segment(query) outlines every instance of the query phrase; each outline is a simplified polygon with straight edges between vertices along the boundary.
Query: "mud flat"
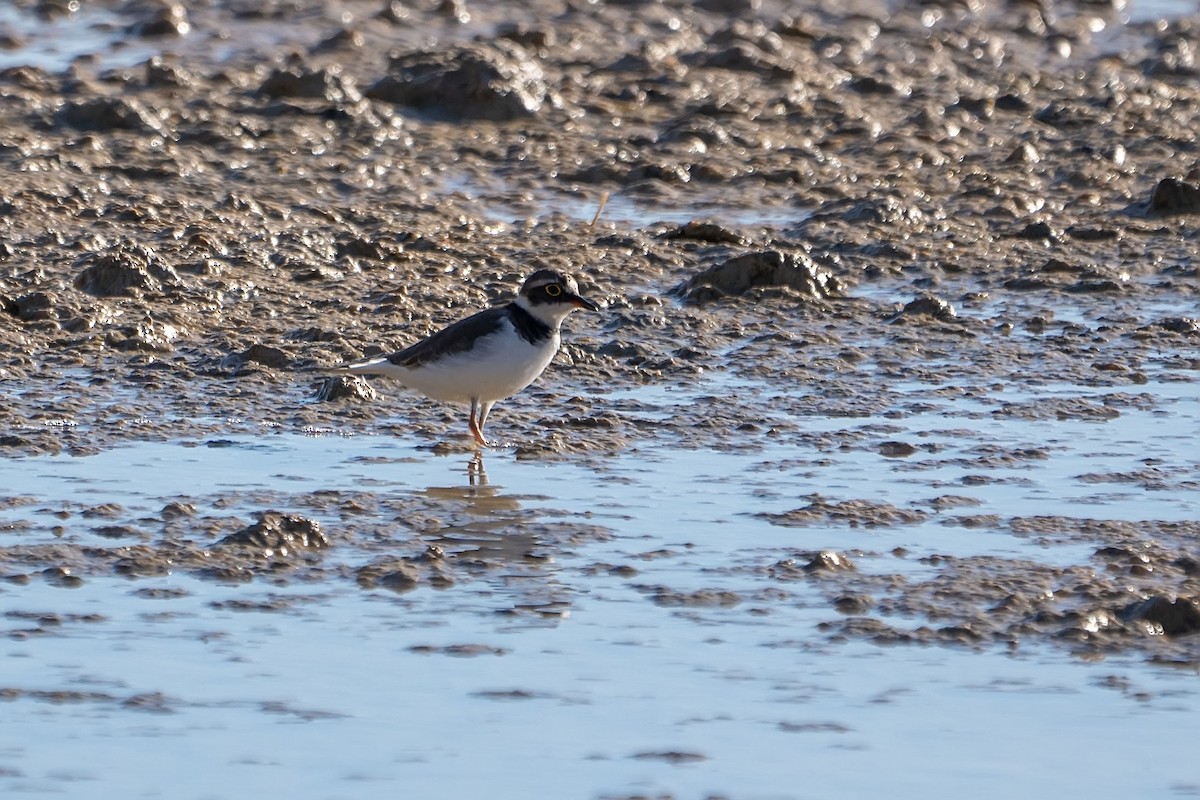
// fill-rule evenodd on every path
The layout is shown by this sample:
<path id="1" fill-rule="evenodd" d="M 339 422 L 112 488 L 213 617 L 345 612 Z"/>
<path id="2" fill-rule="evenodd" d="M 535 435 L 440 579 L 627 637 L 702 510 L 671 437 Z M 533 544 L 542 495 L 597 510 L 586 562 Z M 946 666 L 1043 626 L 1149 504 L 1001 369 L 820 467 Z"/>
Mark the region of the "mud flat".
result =
<path id="1" fill-rule="evenodd" d="M 14 677 L 0 680 L 30 744 L 0 755 L 0 783 L 13 792 L 88 785 L 156 792 L 187 768 L 162 747 L 163 772 L 121 779 L 99 759 L 73 771 L 53 764 L 57 732 L 89 715 L 118 721 L 121 743 L 139 742 L 145 713 L 243 776 L 295 759 L 230 732 L 279 735 L 280 720 L 333 729 L 345 742 L 375 742 L 406 706 L 419 710 L 401 745 L 335 750 L 329 797 L 348 780 L 404 780 L 419 793 L 473 759 L 498 770 L 513 748 L 486 748 L 552 717 L 572 741 L 598 730 L 594 747 L 537 742 L 561 763 L 552 785 L 579 796 L 800 796 L 791 767 L 749 771 L 753 750 L 792 765 L 797 734 L 856 778 L 851 796 L 877 796 L 866 762 L 935 766 L 901 743 L 913 715 L 975 775 L 1008 780 L 1017 761 L 1040 793 L 1056 770 L 1043 751 L 1086 728 L 1113 749 L 1137 739 L 1128 717 L 1143 708 L 1147 753 L 1168 754 L 1154 791 L 1195 793 L 1180 743 L 1200 661 L 1197 216 L 1200 188 L 1194 141 L 1200 107 L 1195 20 L 1097 4 L 704 3 L 164 3 L 24 4 L 0 14 L 0 155 L 7 175 L 0 189 L 0 452 L 0 603 Z M 329 403 L 315 399 L 333 363 L 402 346 L 477 308 L 506 300 L 531 269 L 570 270 L 606 311 L 571 317 L 562 353 L 534 388 L 497 406 L 489 426 L 504 443 L 472 469 L 464 413 L 375 381 Z M 1025 714 L 1056 713 L 1036 735 L 1004 710 L 1009 688 Z M 969 742 L 1000 735 L 1010 743 L 996 764 L 979 758 Z M 279 742 L 301 753 L 310 734 L 289 731 Z M 444 712 L 412 702 L 425 691 L 445 698 Z M 194 681 L 162 676 L 194 658 Z M 481 718 L 479 738 L 444 744 Z M 513 775 L 496 794 L 530 796 Z M 1104 724 L 1082 722 L 1087 707 L 1103 707 Z M 235 788 L 214 779 L 201 787 L 218 797 Z"/>

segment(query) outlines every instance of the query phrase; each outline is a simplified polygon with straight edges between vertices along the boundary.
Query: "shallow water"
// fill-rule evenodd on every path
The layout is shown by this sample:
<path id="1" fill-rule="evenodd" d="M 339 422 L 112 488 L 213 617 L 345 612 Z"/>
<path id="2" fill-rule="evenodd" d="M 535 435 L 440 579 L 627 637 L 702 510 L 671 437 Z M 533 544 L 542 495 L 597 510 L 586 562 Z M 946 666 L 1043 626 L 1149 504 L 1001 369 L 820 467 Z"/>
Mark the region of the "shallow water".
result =
<path id="1" fill-rule="evenodd" d="M 642 227 L 663 224 L 681 225 L 691 222 L 712 222 L 735 228 L 784 229 L 802 222 L 812 211 L 790 204 L 782 197 L 776 205 L 761 204 L 752 207 L 724 202 L 720 189 L 706 191 L 702 187 L 688 186 L 685 192 L 660 190 L 660 195 L 643 197 L 634 191 L 609 194 L 572 186 L 562 189 L 547 187 L 523 191 L 513 181 L 493 175 L 481 175 L 448 169 L 443 177 L 443 190 L 453 197 L 455 204 L 470 212 L 476 218 L 504 224 L 561 215 L 576 222 L 590 223 L 593 219 Z"/>
<path id="2" fill-rule="evenodd" d="M 0 69 L 24 65 L 34 66 L 52 72 L 59 72 L 81 59 L 102 69 L 129 68 L 161 54 L 178 54 L 186 58 L 198 52 L 223 60 L 248 51 L 270 52 L 284 41 L 280 25 L 274 21 L 242 17 L 222 20 L 217 25 L 212 18 L 203 16 L 197 26 L 197 12 L 202 15 L 210 9 L 190 8 L 190 23 L 183 36 L 142 36 L 136 32 L 154 7 L 123 6 L 84 2 L 72 13 L 42 15 L 32 10 L 8 5 L 0 6 L 0 31 L 13 38 L 12 46 L 0 50 Z M 302 20 L 288 19 L 293 31 L 302 29 L 298 22 L 312 22 L 321 16 L 310 12 Z"/>
<path id="3" fill-rule="evenodd" d="M 801 608 L 747 625 L 737 612 L 712 613 L 699 620 L 633 602 L 615 581 L 601 581 L 577 601 L 571 617 L 552 624 L 517 624 L 490 613 L 488 596 L 468 602 L 450 619 L 442 596 L 330 595 L 292 615 L 215 612 L 206 604 L 232 593 L 219 587 L 200 588 L 193 598 L 156 603 L 130 598 L 124 586 L 97 583 L 60 598 L 27 594 L 24 602 L 105 615 L 108 621 L 34 643 L 8 644 L 7 681 L 105 692 L 120 698 L 149 691 L 166 694 L 168 712 L 132 711 L 115 702 L 48 703 L 20 700 L 7 705 L 5 763 L 5 796 L 42 794 L 201 797 L 267 796 L 354 797 L 365 791 L 401 791 L 419 796 L 566 797 L 622 796 L 628 793 L 756 798 L 877 797 L 880 792 L 970 792 L 982 797 L 1009 797 L 1014 790 L 1094 796 L 1185 797 L 1200 791 L 1187 752 L 1198 703 L 1193 677 L 1121 662 L 1081 665 L 1041 652 L 1017 657 L 854 645 L 823 647 L 804 641 L 813 617 Z M 472 658 L 411 650 L 468 644 L 497 649 Z M 1100 766 L 1094 759 L 1105 752 L 1122 754 Z"/>
<path id="4" fill-rule="evenodd" d="M 1194 0 L 1132 0 L 1125 5 L 1124 16 L 1133 22 L 1141 22 L 1159 19 L 1177 19 L 1197 12 L 1200 8 Z"/>
<path id="5" fill-rule="evenodd" d="M 1035 643 L 1009 651 L 880 646 L 829 639 L 816 626 L 838 618 L 814 584 L 770 582 L 763 567 L 818 548 L 852 553 L 862 573 L 932 573 L 920 556 L 984 554 L 1052 563 L 1085 563 L 1092 549 L 946 525 L 937 513 L 918 524 L 856 527 L 827 523 L 788 529 L 755 515 L 793 509 L 812 493 L 928 508 L 928 498 L 951 493 L 974 498 L 973 513 L 1069 514 L 1114 519 L 1195 518 L 1196 495 L 1096 482 L 1081 475 L 1130 470 L 1147 456 L 1194 470 L 1195 384 L 1139 386 L 1155 401 L 1105 421 L 1028 419 L 994 412 L 1038 397 L 1025 390 L 999 389 L 984 398 L 933 394 L 934 386 L 894 386 L 897 408 L 928 400 L 922 412 L 876 418 L 827 418 L 813 408 L 798 421 L 805 430 L 844 433 L 847 446 L 820 450 L 787 440 L 744 451 L 682 449 L 662 442 L 603 460 L 548 463 L 489 453 L 486 483 L 468 474 L 466 455 L 439 456 L 388 436 L 308 435 L 271 428 L 202 441 L 140 443 L 83 457 L 32 457 L 7 463 L 6 494 L 33 498 L 0 514 L 22 540 L 102 542 L 88 520 L 55 512 L 116 502 L 132 520 L 152 520 L 167 501 L 187 499 L 205 513 L 243 515 L 268 507 L 302 512 L 333 533 L 351 521 L 305 500 L 321 492 L 355 492 L 445 506 L 445 519 L 417 535 L 455 552 L 499 553 L 505 567 L 438 591 L 424 586 L 406 594 L 360 589 L 352 581 L 216 583 L 179 574 L 135 580 L 87 576 L 78 589 L 0 583 L 6 637 L 0 646 L 7 738 L 0 752 L 0 788 L 6 796 L 353 797 L 379 789 L 423 796 L 558 797 L 656 796 L 757 798 L 863 797 L 931 791 L 1003 798 L 1014 793 L 1158 797 L 1200 795 L 1189 744 L 1200 702 L 1196 675 L 1123 657 L 1088 663 Z M 694 405 L 707 393 L 770 392 L 764 385 L 712 377 L 697 389 L 612 392 L 605 401 L 649 420 Z M 963 484 L 964 469 L 951 458 L 981 445 L 1046 447 L 1045 460 L 982 471 L 1000 479 Z M 597 526 L 602 534 L 570 540 L 539 539 L 537 523 Z M 883 458 L 877 444 L 895 439 L 944 445 L 906 458 Z M 366 548 L 341 541 L 324 556 L 327 564 L 361 562 Z M 1099 399 L 1114 390 L 1053 385 L 1043 394 Z M 786 408 L 804 397 L 779 391 L 772 402 Z M 674 602 L 691 592 L 709 592 L 708 599 Z"/>
<path id="6" fill-rule="evenodd" d="M 48 19 L 30 10 L 6 4 L 0 8 L 0 31 L 14 38 L 15 46 L 0 50 L 0 69 L 21 65 L 30 65 L 53 71 L 64 69 L 77 58 L 99 51 L 105 51 L 120 64 L 128 65 L 143 61 L 157 52 L 158 48 L 151 44 L 125 45 L 127 20 L 108 9 L 89 4 L 84 5 L 75 13 Z"/>

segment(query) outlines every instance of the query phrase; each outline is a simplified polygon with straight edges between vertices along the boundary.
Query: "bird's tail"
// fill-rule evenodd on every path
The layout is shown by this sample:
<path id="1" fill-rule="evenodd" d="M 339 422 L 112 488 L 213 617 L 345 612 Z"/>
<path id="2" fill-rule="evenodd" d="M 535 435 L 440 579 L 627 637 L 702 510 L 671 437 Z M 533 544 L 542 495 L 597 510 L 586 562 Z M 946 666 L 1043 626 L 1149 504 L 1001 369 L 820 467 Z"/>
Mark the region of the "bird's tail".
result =
<path id="1" fill-rule="evenodd" d="M 378 356 L 371 358 L 341 363 L 332 367 L 330 371 L 343 374 L 372 375 L 385 375 L 394 370 L 394 366 L 389 362 L 386 356 Z"/>

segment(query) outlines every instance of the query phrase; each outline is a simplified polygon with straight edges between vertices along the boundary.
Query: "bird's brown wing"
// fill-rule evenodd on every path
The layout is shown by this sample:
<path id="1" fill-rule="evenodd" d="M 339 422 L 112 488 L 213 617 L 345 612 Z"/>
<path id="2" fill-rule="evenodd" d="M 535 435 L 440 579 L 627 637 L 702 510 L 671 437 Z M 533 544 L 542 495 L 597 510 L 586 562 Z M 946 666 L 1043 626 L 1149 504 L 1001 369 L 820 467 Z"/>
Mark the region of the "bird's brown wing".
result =
<path id="1" fill-rule="evenodd" d="M 387 361 L 398 366 L 413 367 L 434 361 L 441 357 L 466 351 L 473 347 L 478 339 L 500 330 L 506 318 L 507 312 L 505 308 L 499 307 L 485 310 L 460 320 L 407 348 L 387 356 Z"/>

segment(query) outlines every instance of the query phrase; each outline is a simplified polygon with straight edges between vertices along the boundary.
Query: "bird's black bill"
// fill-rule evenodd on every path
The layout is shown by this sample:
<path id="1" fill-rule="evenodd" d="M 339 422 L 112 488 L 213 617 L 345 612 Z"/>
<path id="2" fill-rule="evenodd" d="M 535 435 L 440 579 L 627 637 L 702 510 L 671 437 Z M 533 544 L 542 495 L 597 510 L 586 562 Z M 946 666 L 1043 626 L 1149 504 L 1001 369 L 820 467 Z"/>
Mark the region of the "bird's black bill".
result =
<path id="1" fill-rule="evenodd" d="M 581 308 L 593 311 L 599 311 L 600 307 L 595 303 L 587 299 L 576 294 L 568 294 L 566 298 L 568 301 Z"/>

